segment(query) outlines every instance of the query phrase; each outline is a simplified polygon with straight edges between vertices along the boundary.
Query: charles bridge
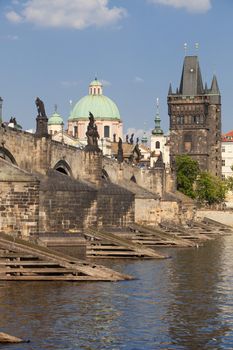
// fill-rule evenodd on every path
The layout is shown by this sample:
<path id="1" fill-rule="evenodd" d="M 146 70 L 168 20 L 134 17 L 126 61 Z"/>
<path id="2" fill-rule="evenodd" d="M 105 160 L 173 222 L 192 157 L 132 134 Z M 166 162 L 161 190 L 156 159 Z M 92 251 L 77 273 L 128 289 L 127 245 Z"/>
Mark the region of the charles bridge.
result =
<path id="1" fill-rule="evenodd" d="M 154 169 L 141 169 L 131 164 L 123 163 L 102 156 L 102 152 L 90 152 L 52 140 L 49 136 L 42 136 L 8 127 L 3 125 L 0 129 L 0 159 L 1 165 L 0 178 L 1 186 L 0 231 L 11 233 L 17 232 L 24 236 L 29 236 L 39 232 L 68 232 L 79 231 L 86 227 L 95 225 L 97 227 L 116 226 L 121 227 L 133 222 L 151 224 L 155 224 L 165 220 L 181 221 L 189 211 L 181 209 L 181 201 L 171 190 L 173 184 L 171 174 L 166 174 L 163 163 L 158 161 Z"/>

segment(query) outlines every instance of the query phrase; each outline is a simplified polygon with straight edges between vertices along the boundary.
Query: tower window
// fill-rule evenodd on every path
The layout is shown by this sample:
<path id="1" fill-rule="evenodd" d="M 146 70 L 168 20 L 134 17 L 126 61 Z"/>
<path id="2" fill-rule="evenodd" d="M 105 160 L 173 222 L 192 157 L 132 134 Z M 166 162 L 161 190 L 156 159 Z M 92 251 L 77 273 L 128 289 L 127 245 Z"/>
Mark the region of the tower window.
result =
<path id="1" fill-rule="evenodd" d="M 110 127 L 108 126 L 104 126 L 104 137 L 109 138 L 110 136 Z"/>
<path id="2" fill-rule="evenodd" d="M 177 117 L 177 124 L 182 124 L 180 125 L 184 124 L 184 117 L 185 116 L 181 115 Z"/>
<path id="3" fill-rule="evenodd" d="M 200 122 L 200 116 L 199 115 L 195 115 L 194 117 L 193 115 L 193 121 L 195 124 L 199 124 Z"/>
<path id="4" fill-rule="evenodd" d="M 192 148 L 192 135 L 190 134 L 185 134 L 184 137 L 184 151 L 188 153 L 191 152 Z"/>
<path id="5" fill-rule="evenodd" d="M 225 159 L 222 159 L 222 166 L 225 166 Z"/>
<path id="6" fill-rule="evenodd" d="M 76 137 L 77 137 L 78 131 L 78 126 L 74 126 L 73 131 L 73 136 Z"/>
<path id="7" fill-rule="evenodd" d="M 160 149 L 160 142 L 158 141 L 156 141 L 155 147 L 156 149 Z"/>

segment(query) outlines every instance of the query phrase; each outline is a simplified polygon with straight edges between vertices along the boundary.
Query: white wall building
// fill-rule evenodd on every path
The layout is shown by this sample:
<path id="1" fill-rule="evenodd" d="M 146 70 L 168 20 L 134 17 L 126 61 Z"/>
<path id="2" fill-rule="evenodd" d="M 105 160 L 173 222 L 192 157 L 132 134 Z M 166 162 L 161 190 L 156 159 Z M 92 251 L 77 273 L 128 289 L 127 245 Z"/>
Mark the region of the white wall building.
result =
<path id="1" fill-rule="evenodd" d="M 233 176 L 233 172 L 231 169 L 231 168 L 233 165 L 233 130 L 223 135 L 222 136 L 222 177 L 225 178 L 230 177 L 228 176 Z"/>

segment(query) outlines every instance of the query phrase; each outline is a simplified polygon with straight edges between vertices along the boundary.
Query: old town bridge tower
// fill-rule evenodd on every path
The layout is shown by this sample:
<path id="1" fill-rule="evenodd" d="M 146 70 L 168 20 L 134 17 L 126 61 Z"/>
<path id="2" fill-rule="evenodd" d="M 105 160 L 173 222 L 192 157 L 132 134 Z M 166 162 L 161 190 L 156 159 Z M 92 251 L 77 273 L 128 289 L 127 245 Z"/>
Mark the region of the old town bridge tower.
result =
<path id="1" fill-rule="evenodd" d="M 221 176 L 221 97 L 216 77 L 214 74 L 210 88 L 207 87 L 207 84 L 203 87 L 201 72 L 197 56 L 185 56 L 184 61 L 180 85 L 174 94 L 170 83 L 167 101 L 168 101 L 168 112 L 170 119 L 170 149 L 171 165 L 174 170 L 175 164 L 175 158 L 177 155 L 186 154 L 197 160 L 202 171 L 207 171 L 217 176 Z"/>

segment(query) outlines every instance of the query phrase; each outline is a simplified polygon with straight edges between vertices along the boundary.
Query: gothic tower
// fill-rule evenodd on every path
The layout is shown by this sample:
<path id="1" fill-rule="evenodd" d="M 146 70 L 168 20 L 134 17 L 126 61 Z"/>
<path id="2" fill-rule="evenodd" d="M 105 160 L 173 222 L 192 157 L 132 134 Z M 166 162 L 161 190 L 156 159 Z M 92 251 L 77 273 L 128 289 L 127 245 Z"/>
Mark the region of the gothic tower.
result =
<path id="1" fill-rule="evenodd" d="M 175 164 L 175 158 L 177 155 L 186 154 L 197 160 L 202 171 L 207 171 L 216 176 L 221 176 L 221 97 L 216 77 L 214 74 L 211 86 L 208 90 L 207 84 L 203 87 L 201 72 L 197 56 L 185 56 L 184 61 L 182 75 L 179 90 L 178 88 L 174 94 L 170 83 L 167 101 L 168 101 L 168 112 L 170 119 L 170 155 L 171 165 L 174 170 Z"/>

